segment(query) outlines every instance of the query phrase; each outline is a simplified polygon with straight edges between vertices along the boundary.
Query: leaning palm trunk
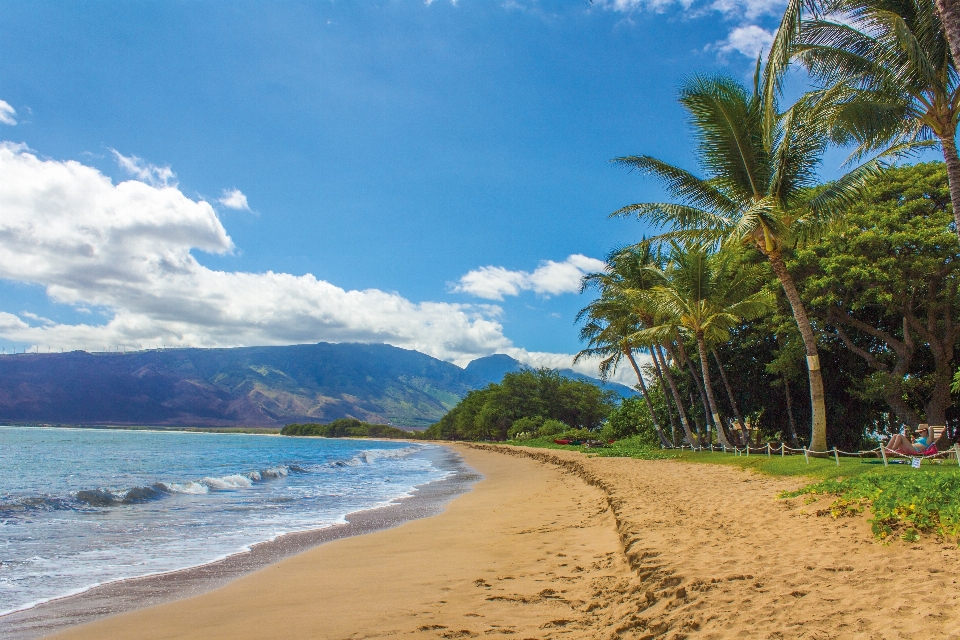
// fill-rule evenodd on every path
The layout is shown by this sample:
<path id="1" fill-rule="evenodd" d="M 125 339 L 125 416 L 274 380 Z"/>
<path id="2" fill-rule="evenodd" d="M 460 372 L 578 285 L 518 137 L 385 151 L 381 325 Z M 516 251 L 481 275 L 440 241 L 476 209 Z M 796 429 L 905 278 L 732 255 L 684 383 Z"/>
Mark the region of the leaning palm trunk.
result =
<path id="1" fill-rule="evenodd" d="M 748 442 L 749 435 L 746 429 L 745 422 L 726 375 L 723 366 L 715 349 L 711 351 L 717 364 L 719 372 L 735 417 L 738 423 L 741 434 L 744 442 Z"/>
<path id="2" fill-rule="evenodd" d="M 800 296 L 782 258 L 775 254 L 768 257 L 775 273 L 780 281 L 791 307 L 806 350 L 812 414 L 812 425 L 810 450 L 826 452 L 827 448 L 826 437 L 826 419 L 825 396 L 816 339 Z"/>
<path id="3" fill-rule="evenodd" d="M 960 4 L 954 0 L 936 0 L 937 7 L 947 38 L 953 59 L 960 62 Z"/>
<path id="4" fill-rule="evenodd" d="M 950 132 L 947 136 L 939 136 L 947 169 L 951 198 L 956 224 L 956 232 L 960 240 L 960 164 L 954 136 L 955 126 L 949 126 L 945 129 Z M 955 66 L 960 60 L 960 4 L 955 0 L 935 0 Z"/>
<path id="5" fill-rule="evenodd" d="M 676 332 L 676 342 L 681 363 L 682 362 L 686 365 L 700 398 L 704 411 L 706 426 L 706 442 L 710 442 L 711 413 L 709 405 L 702 381 L 686 352 L 679 332 Z"/>
<path id="6" fill-rule="evenodd" d="M 624 352 L 636 374 L 638 379 L 638 385 L 649 409 L 655 430 L 663 446 L 668 448 L 673 445 L 662 430 L 653 404 L 644 381 L 640 370 L 633 356 L 632 349 L 626 348 Z"/>
<path id="7" fill-rule="evenodd" d="M 683 403 L 676 384 L 669 366 L 664 358 L 662 362 L 664 375 L 666 378 L 676 405 L 686 440 L 692 446 L 698 446 L 699 442 L 692 432 L 687 415 L 683 407 Z M 663 358 L 663 354 L 661 352 L 659 357 Z"/>
<path id="8" fill-rule="evenodd" d="M 658 345 L 654 345 L 651 349 L 651 354 L 653 358 L 654 368 L 661 388 L 664 392 L 665 405 L 671 425 L 671 440 L 676 447 L 676 434 L 677 430 L 676 419 L 671 408 L 672 395 L 667 393 L 668 386 L 665 380 L 661 369 L 660 358 L 662 358 L 662 352 L 659 359 L 656 353 L 660 351 Z"/>
<path id="9" fill-rule="evenodd" d="M 954 135 L 946 135 L 940 137 L 947 173 L 952 206 L 955 219 L 958 241 L 960 241 L 960 156 L 958 156 L 958 152 Z"/>
<path id="10" fill-rule="evenodd" d="M 696 337 L 703 376 L 704 385 L 713 421 L 716 427 L 717 436 L 721 444 L 725 447 L 732 447 L 722 423 L 714 396 L 709 369 L 709 364 L 704 335 L 699 332 Z"/>

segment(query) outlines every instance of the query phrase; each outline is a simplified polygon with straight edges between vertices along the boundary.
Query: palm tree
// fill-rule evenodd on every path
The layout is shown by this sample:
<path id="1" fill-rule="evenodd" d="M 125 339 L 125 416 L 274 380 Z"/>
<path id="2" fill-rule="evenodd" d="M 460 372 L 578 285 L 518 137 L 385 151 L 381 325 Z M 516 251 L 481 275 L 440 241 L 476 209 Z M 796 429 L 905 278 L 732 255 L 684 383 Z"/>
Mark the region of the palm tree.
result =
<path id="1" fill-rule="evenodd" d="M 578 322 L 585 316 L 589 318 L 580 331 L 580 339 L 588 341 L 588 347 L 575 354 L 574 363 L 586 357 L 602 357 L 599 367 L 601 378 L 605 380 L 614 372 L 622 359 L 627 358 L 638 379 L 638 386 L 647 404 L 658 437 L 665 448 L 673 445 L 663 431 L 642 374 L 634 356 L 634 346 L 627 337 L 638 330 L 639 325 L 625 301 L 612 299 L 606 295 L 582 309 L 577 318 Z"/>
<path id="2" fill-rule="evenodd" d="M 639 294 L 664 320 L 661 324 L 638 331 L 637 338 L 660 341 L 664 335 L 671 335 L 677 326 L 696 339 L 703 380 L 710 411 L 721 443 L 726 446 L 732 446 L 725 432 L 714 395 L 709 365 L 707 342 L 714 344 L 727 341 L 730 336 L 730 330 L 744 321 L 756 319 L 772 309 L 773 301 L 768 292 L 761 290 L 765 280 L 765 272 L 759 265 L 734 264 L 730 252 L 712 253 L 703 245 L 693 244 L 685 246 L 673 242 L 670 262 L 665 272 L 666 283 Z"/>
<path id="3" fill-rule="evenodd" d="M 641 328 L 642 320 L 623 294 L 625 286 L 652 287 L 651 275 L 645 268 L 655 259 L 649 249 L 638 252 L 629 250 L 613 251 L 608 258 L 606 272 L 589 274 L 583 277 L 581 292 L 591 287 L 597 287 L 601 296 L 579 312 L 575 321 L 587 320 L 580 332 L 580 339 L 588 341 L 588 347 L 575 354 L 574 363 L 586 357 L 602 357 L 599 367 L 600 378 L 605 379 L 615 371 L 622 358 L 627 358 L 637 377 L 639 388 L 649 409 L 656 432 L 663 445 L 669 447 L 673 444 L 662 430 L 656 411 L 639 367 L 634 356 L 635 345 L 627 338 Z"/>
<path id="4" fill-rule="evenodd" d="M 859 192 L 865 178 L 874 173 L 875 164 L 862 165 L 809 199 L 809 189 L 817 185 L 817 170 L 827 143 L 824 103 L 803 99 L 781 114 L 773 103 L 774 118 L 766 118 L 768 102 L 761 90 L 759 67 L 752 94 L 735 80 L 725 76 L 691 78 L 681 89 L 680 102 L 689 111 L 698 143 L 698 160 L 709 176 L 705 178 L 647 155 L 615 158 L 620 165 L 657 177 L 678 202 L 643 203 L 626 206 L 611 215 L 635 215 L 656 225 L 674 228 L 647 241 L 661 243 L 672 239 L 705 243 L 712 242 L 751 245 L 769 261 L 788 298 L 806 349 L 812 411 L 811 450 L 826 451 L 826 415 L 824 391 L 816 338 L 795 284 L 785 265 L 783 252 L 794 243 L 815 235 L 836 218 Z"/>
<path id="5" fill-rule="evenodd" d="M 946 0 L 943 4 L 952 6 L 954 23 L 945 23 L 940 16 L 951 12 L 938 11 L 936 0 L 820 0 L 806 4 L 812 19 L 800 20 L 802 0 L 793 0 L 788 8 L 770 54 L 769 68 L 781 75 L 790 59 L 797 59 L 821 86 L 817 96 L 832 105 L 833 140 L 840 144 L 855 145 L 851 161 L 876 152 L 882 155 L 902 155 L 923 147 L 940 146 L 946 164 L 958 238 L 960 240 L 960 161 L 956 141 L 960 101 L 956 56 L 950 49 L 960 43 L 948 41 L 949 28 L 960 36 L 960 5 Z M 769 93 L 776 81 L 766 87 Z"/>

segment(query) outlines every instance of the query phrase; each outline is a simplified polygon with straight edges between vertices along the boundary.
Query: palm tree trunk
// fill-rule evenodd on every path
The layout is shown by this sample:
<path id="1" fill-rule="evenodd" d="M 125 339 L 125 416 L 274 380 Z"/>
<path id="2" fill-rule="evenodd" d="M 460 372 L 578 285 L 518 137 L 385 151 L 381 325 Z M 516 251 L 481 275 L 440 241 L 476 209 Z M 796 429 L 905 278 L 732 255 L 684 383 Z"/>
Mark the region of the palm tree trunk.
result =
<path id="1" fill-rule="evenodd" d="M 824 387 L 818 352 L 817 341 L 800 296 L 781 256 L 777 254 L 767 254 L 772 266 L 780 282 L 791 306 L 793 314 L 805 346 L 808 368 L 808 375 L 811 400 L 812 418 L 810 450 L 826 452 L 827 448 L 826 436 L 827 428 Z"/>
<path id="2" fill-rule="evenodd" d="M 693 392 L 689 390 L 689 399 L 690 409 L 692 413 L 690 417 L 692 427 L 699 439 L 699 445 L 703 446 L 709 439 L 703 428 L 699 423 L 695 414 L 695 402 Z M 696 375 L 681 345 L 679 345 L 680 353 L 679 359 L 671 345 L 675 343 L 669 343 L 663 345 L 672 361 L 676 363 L 678 370 L 682 370 L 684 364 L 688 367 L 688 372 L 692 375 Z M 698 377 L 694 377 L 694 384 L 697 385 Z M 705 412 L 707 410 L 704 403 Z"/>
<path id="3" fill-rule="evenodd" d="M 698 442 L 691 430 L 687 415 L 683 407 L 683 405 L 676 383 L 668 364 L 664 360 L 664 375 L 666 378 L 678 410 L 679 416 L 686 440 L 692 446 L 697 446 Z"/>
<path id="4" fill-rule="evenodd" d="M 732 446 L 726 435 L 719 413 L 713 392 L 712 384 L 710 376 L 708 355 L 704 337 L 701 333 L 696 336 L 703 377 L 704 385 L 713 421 L 716 427 L 717 436 L 721 444 L 728 448 Z"/>
<path id="5" fill-rule="evenodd" d="M 956 226 L 956 232 L 960 242 L 960 157 L 958 153 L 955 138 L 952 134 L 941 137 L 940 140 L 946 165 L 951 200 Z M 953 0 L 938 0 L 938 5 L 943 4 L 953 5 L 954 17 L 960 14 L 960 7 Z M 956 44 L 951 40 L 951 49 L 958 47 L 960 43 Z M 960 65 L 960 60 L 955 53 L 954 58 Z M 959 31 L 960 25 L 954 25 Z"/>
<path id="6" fill-rule="evenodd" d="M 710 435 L 704 427 L 699 422 L 695 414 L 692 417 L 694 429 L 699 438 L 700 446 L 704 446 L 711 441 Z M 691 407 L 695 406 L 695 400 L 692 390 L 689 393 L 689 400 Z"/>
<path id="7" fill-rule="evenodd" d="M 712 353 L 718 366 L 721 378 L 725 388 L 735 417 L 738 422 L 744 441 L 749 437 L 742 414 L 737 403 L 731 387 L 729 383 L 722 364 L 715 349 L 713 349 Z"/>
<path id="8" fill-rule="evenodd" d="M 651 349 L 651 353 L 655 367 L 655 371 L 658 378 L 659 384 L 664 393 L 665 404 L 671 426 L 671 439 L 675 447 L 677 442 L 676 437 L 676 419 L 671 408 L 672 399 L 671 394 L 667 393 L 668 386 L 664 378 L 661 368 L 661 361 L 663 357 L 658 345 L 654 345 Z"/>
<path id="9" fill-rule="evenodd" d="M 960 4 L 955 0 L 936 0 L 936 4 L 951 52 L 955 64 L 960 66 Z M 954 201 L 954 208 L 956 212 L 956 201 Z M 960 233 L 960 225 L 958 225 L 958 233 Z"/>
<path id="10" fill-rule="evenodd" d="M 701 379 L 686 352 L 679 332 L 677 332 L 676 341 L 681 359 L 685 363 L 692 378 L 699 395 L 705 414 L 705 419 L 707 427 L 707 442 L 710 442 L 710 429 L 712 421 L 711 413 L 708 402 Z"/>
<path id="11" fill-rule="evenodd" d="M 791 442 L 794 447 L 799 447 L 799 441 L 797 436 L 795 419 L 792 408 L 792 399 L 789 387 L 789 382 L 786 377 L 781 377 L 785 391 L 786 405 L 790 430 Z"/>
<path id="12" fill-rule="evenodd" d="M 632 349 L 626 348 L 624 352 L 633 368 L 638 379 L 638 383 L 651 415 L 656 432 L 660 440 L 664 447 L 672 447 L 671 443 L 666 437 L 661 428 L 651 399 L 639 368 L 632 354 Z"/>

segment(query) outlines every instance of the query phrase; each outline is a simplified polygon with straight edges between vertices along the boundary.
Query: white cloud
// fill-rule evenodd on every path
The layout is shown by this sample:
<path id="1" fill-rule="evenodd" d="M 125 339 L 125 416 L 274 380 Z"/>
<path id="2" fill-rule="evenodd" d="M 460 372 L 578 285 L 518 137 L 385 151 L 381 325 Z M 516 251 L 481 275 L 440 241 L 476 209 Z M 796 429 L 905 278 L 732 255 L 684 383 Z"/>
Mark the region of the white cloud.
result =
<path id="1" fill-rule="evenodd" d="M 15 343 L 56 348 L 98 350 L 110 345 L 221 347 L 319 342 L 381 342 L 415 350 L 465 366 L 471 359 L 503 352 L 532 367 L 569 368 L 596 377 L 598 361 L 588 359 L 573 366 L 571 354 L 529 352 L 510 343 L 497 320 L 503 309 L 487 304 L 414 303 L 395 293 L 376 290 L 348 291 L 308 274 L 228 272 L 206 269 L 190 253 L 194 249 L 221 255 L 233 251 L 235 246 L 209 203 L 188 199 L 176 187 L 131 180 L 115 184 L 96 169 L 74 161 L 41 160 L 24 145 L 0 144 L 0 278 L 43 285 L 52 300 L 88 314 L 90 305 L 107 312 L 107 323 L 61 324 L 30 312 L 12 313 L 0 311 L 0 337 Z M 562 262 L 545 261 L 533 273 L 502 271 L 508 275 L 492 279 L 487 298 L 517 273 L 516 291 L 529 289 L 551 294 L 577 290 L 582 273 L 602 269 L 602 261 L 575 254 Z M 627 366 L 611 378 L 629 385 L 636 383 Z M 143 173 L 143 180 L 157 180 L 157 172 Z M 135 167 L 152 167 L 137 157 Z"/>
<path id="2" fill-rule="evenodd" d="M 3 100 L 0 100 L 0 123 L 11 125 L 17 125 L 16 117 L 16 111 L 10 104 Z"/>
<path id="3" fill-rule="evenodd" d="M 766 30 L 756 25 L 747 25 L 734 28 L 725 40 L 716 43 L 710 47 L 717 50 L 720 54 L 724 54 L 736 51 L 745 56 L 755 59 L 763 51 L 768 51 L 774 39 L 774 32 Z"/>
<path id="4" fill-rule="evenodd" d="M 233 209 L 250 211 L 250 209 L 246 195 L 239 190 L 235 188 L 231 190 L 224 189 L 222 197 L 218 201 L 219 203 L 228 208 Z"/>
<path id="5" fill-rule="evenodd" d="M 114 149 L 110 149 L 120 167 L 139 180 L 153 186 L 176 186 L 175 180 L 176 176 L 169 166 L 159 166 L 151 164 L 136 156 L 125 156 Z"/>
<path id="6" fill-rule="evenodd" d="M 132 180 L 115 184 L 98 170 L 75 161 L 43 160 L 22 145 L 0 144 L 0 279 L 43 285 L 50 299 L 82 310 L 92 306 L 107 311 L 107 323 L 49 324 L 34 327 L 13 313 L 0 312 L 0 338 L 23 344 L 98 350 L 107 345 L 188 345 L 202 347 L 306 343 L 320 341 L 385 343 L 416 350 L 462 365 L 477 357 L 516 348 L 502 333 L 498 306 L 409 301 L 398 294 L 376 290 L 346 290 L 307 274 L 229 272 L 207 269 L 190 254 L 193 249 L 223 255 L 235 248 L 210 203 L 189 199 L 175 187 Z M 163 179 L 141 159 L 127 159 L 143 169 L 143 181 Z"/>
<path id="7" fill-rule="evenodd" d="M 586 273 L 602 271 L 605 265 L 604 261 L 578 254 L 572 254 L 564 262 L 544 261 L 532 272 L 509 270 L 503 267 L 491 266 L 480 267 L 465 274 L 453 288 L 453 292 L 461 292 L 485 299 L 502 300 L 505 295 L 516 296 L 522 291 L 531 290 L 542 295 L 556 295 L 564 293 L 575 293 L 579 291 L 581 279 Z"/>

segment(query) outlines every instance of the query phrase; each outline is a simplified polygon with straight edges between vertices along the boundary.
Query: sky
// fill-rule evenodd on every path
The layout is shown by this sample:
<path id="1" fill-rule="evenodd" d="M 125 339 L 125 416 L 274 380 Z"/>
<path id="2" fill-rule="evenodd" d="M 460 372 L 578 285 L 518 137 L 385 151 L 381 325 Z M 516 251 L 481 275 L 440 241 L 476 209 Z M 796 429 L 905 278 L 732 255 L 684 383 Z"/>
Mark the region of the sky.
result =
<path id="1" fill-rule="evenodd" d="M 598 270 L 610 249 L 636 242 L 652 231 L 635 220 L 607 218 L 623 205 L 664 197 L 656 184 L 609 163 L 619 155 L 650 154 L 695 170 L 690 131 L 676 100 L 678 86 L 692 74 L 723 72 L 749 82 L 757 53 L 769 42 L 783 5 L 780 0 L 615 0 L 552 2 L 528 0 L 390 0 L 378 2 L 0 1 L 0 349 L 49 351 L 269 345 L 317 342 L 384 342 L 463 365 L 477 357 L 504 352 L 528 364 L 567 367 L 579 348 L 575 313 L 591 299 L 578 291 L 582 274 Z M 594 362 L 576 368 L 596 375 Z"/>

